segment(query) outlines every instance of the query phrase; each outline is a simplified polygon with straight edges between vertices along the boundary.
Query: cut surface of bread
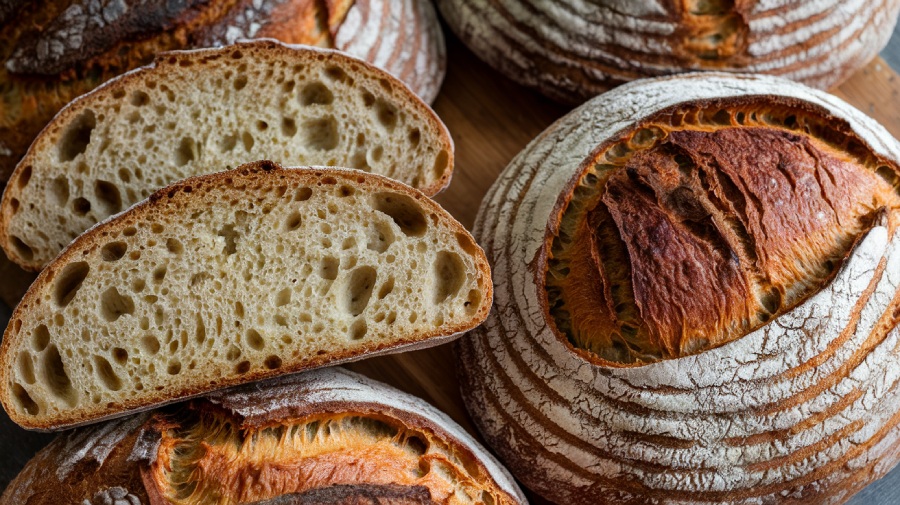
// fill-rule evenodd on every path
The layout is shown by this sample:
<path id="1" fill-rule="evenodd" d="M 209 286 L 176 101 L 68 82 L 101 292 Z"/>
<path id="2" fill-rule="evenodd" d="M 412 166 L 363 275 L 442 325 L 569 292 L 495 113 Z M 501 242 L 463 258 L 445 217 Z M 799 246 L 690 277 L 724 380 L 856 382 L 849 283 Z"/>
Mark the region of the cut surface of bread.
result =
<path id="1" fill-rule="evenodd" d="M 453 167 L 453 145 L 447 129 L 430 108 L 400 81 L 367 63 L 338 52 L 261 40 L 214 49 L 165 53 L 153 65 L 131 72 L 70 103 L 40 134 L 11 177 L 0 208 L 0 243 L 13 261 L 35 272 L 54 258 L 64 246 L 89 227 L 149 196 L 152 192 L 175 181 L 266 158 L 292 165 L 323 165 L 355 168 L 394 178 L 432 195 L 448 185 Z"/>
<path id="2" fill-rule="evenodd" d="M 159 191 L 149 199 L 82 235 L 42 272 L 15 311 L 0 350 L 0 399 L 14 421 L 27 428 L 46 429 L 75 425 L 235 384 L 411 346 L 424 347 L 440 344 L 477 325 L 487 316 L 492 298 L 491 276 L 482 251 L 461 225 L 426 196 L 390 179 L 357 171 L 334 169 L 283 169 L 270 162 L 256 162 L 231 171 L 188 179 Z"/>
<path id="3" fill-rule="evenodd" d="M 0 498 L 0 505 L 67 503 L 127 503 L 184 505 L 213 503 L 222 505 L 381 504 L 509 505 L 527 502 L 508 472 L 459 425 L 425 401 L 339 367 L 334 367 L 234 388 L 152 412 L 64 433 L 32 460 Z M 123 501 L 103 500 L 108 495 Z M 33 478 L 44 471 L 46 478 Z"/>

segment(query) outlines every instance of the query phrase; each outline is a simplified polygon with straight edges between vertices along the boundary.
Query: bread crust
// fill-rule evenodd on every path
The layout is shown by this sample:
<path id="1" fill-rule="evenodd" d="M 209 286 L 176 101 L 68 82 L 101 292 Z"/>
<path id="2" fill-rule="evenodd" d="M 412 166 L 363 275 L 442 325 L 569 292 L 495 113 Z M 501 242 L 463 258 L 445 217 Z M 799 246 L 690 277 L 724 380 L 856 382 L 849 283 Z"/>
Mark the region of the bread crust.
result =
<path id="1" fill-rule="evenodd" d="M 26 428 L 41 431 L 69 428 L 145 410 L 207 393 L 214 390 L 276 376 L 388 354 L 437 346 L 451 341 L 482 322 L 488 315 L 492 301 L 492 286 L 489 267 L 483 253 L 466 229 L 436 203 L 422 193 L 389 178 L 353 170 L 323 167 L 305 169 L 285 168 L 267 160 L 244 165 L 233 170 L 186 179 L 156 192 L 148 199 L 97 225 L 77 238 L 49 265 L 41 272 L 12 314 L 0 348 L 0 400 L 13 421 Z M 250 184 L 268 178 L 289 179 L 300 184 L 313 185 L 326 178 L 352 186 L 366 186 L 409 196 L 448 227 L 462 240 L 468 240 L 468 250 L 473 252 L 481 289 L 484 294 L 477 311 L 473 312 L 467 323 L 445 324 L 430 332 L 393 338 L 391 343 L 371 342 L 358 351 L 334 352 L 313 356 L 293 364 L 287 363 L 275 370 L 252 371 L 239 376 L 224 377 L 214 385 L 204 383 L 182 389 L 148 393 L 144 398 L 124 401 L 116 405 L 84 410 L 61 417 L 39 421 L 22 414 L 13 405 L 11 388 L 15 352 L 22 346 L 21 324 L 15 324 L 53 287 L 52 280 L 71 262 L 81 260 L 87 251 L 95 250 L 102 245 L 104 236 L 115 230 L 120 231 L 150 218 L 167 204 L 180 203 L 188 206 L 194 189 L 198 185 L 233 187 L 234 182 Z M 235 198 L 242 195 L 236 191 Z"/>
<path id="2" fill-rule="evenodd" d="M 621 366 L 576 348 L 556 329 L 543 285 L 547 270 L 548 248 L 580 178 L 607 148 L 649 123 L 652 116 L 669 112 L 676 116 L 708 106 L 711 112 L 755 105 L 761 110 L 801 111 L 818 116 L 837 137 L 848 135 L 857 147 L 896 170 L 900 156 L 897 142 L 879 125 L 836 97 L 774 77 L 713 74 L 695 74 L 633 82 L 587 103 L 552 125 L 511 162 L 484 199 L 474 229 L 494 268 L 495 308 L 485 323 L 456 345 L 464 401 L 486 440 L 524 485 L 556 503 L 842 503 L 864 486 L 887 473 L 898 462 L 897 372 L 892 369 L 900 333 L 895 326 L 900 278 L 900 239 L 889 221 L 880 221 L 857 243 L 834 278 L 799 305 L 759 329 L 732 342 L 696 354 L 638 366 Z"/>
<path id="3" fill-rule="evenodd" d="M 4 112 L 0 124 L 0 182 L 6 181 L 37 133 L 67 102 L 125 71 L 147 64 L 160 52 L 180 49 L 223 46 L 244 38 L 276 38 L 288 44 L 306 44 L 342 50 L 375 64 L 407 83 L 427 102 L 433 101 L 443 79 L 446 64 L 444 41 L 432 5 L 424 0 L 328 0 L 246 0 L 163 2 L 60 0 L 41 2 L 32 0 L 6 4 L 0 12 L 0 28 L 6 37 L 0 43 L 0 56 L 5 64 L 0 69 L 0 82 L 7 84 L 5 95 L 0 97 Z"/>
<path id="4" fill-rule="evenodd" d="M 165 81 L 167 73 L 181 70 L 180 64 L 188 63 L 199 71 L 209 61 L 227 57 L 235 50 L 275 61 L 283 60 L 303 63 L 322 60 L 332 62 L 342 68 L 353 66 L 377 81 L 384 79 L 392 88 L 396 88 L 404 110 L 416 111 L 439 138 L 440 150 L 446 152 L 446 166 L 435 180 L 417 189 L 428 195 L 434 195 L 446 188 L 451 181 L 454 163 L 454 143 L 447 128 L 433 110 L 404 84 L 374 65 L 335 50 L 284 44 L 272 39 L 238 42 L 226 48 L 173 51 L 158 55 L 152 64 L 136 69 L 110 80 L 64 106 L 54 118 L 39 133 L 10 176 L 0 204 L 0 244 L 7 253 L 7 257 L 27 271 L 38 272 L 46 265 L 41 258 L 28 258 L 15 249 L 10 236 L 11 223 L 17 211 L 18 202 L 30 200 L 22 194 L 36 167 L 44 166 L 38 159 L 54 151 L 67 126 L 75 123 L 80 115 L 116 96 L 130 96 L 133 91 L 140 90 L 143 83 L 149 80 Z"/>
<path id="5" fill-rule="evenodd" d="M 319 419 L 349 414 L 389 419 L 419 433 L 428 433 L 466 461 L 500 504 L 528 503 L 511 476 L 481 445 L 447 416 L 422 400 L 375 381 L 340 368 L 331 368 L 293 376 L 289 376 L 216 393 L 208 399 L 200 399 L 164 410 L 88 427 L 61 435 L 34 458 L 11 484 L 0 499 L 0 504 L 24 503 L 93 502 L 94 497 L 106 493 L 123 500 L 130 496 L 140 504 L 169 503 L 159 490 L 168 484 L 154 481 L 152 467 L 163 458 L 160 429 L 175 429 L 186 412 L 217 409 L 247 430 L 262 426 L 290 425 L 308 418 Z M 413 504 L 425 497 L 432 500 L 428 487 L 407 485 L 406 475 L 396 475 L 392 485 L 365 481 L 337 481 L 328 487 L 316 487 L 298 494 L 269 497 L 258 503 L 323 503 L 324 498 L 352 500 L 381 495 L 385 498 L 410 499 Z M 248 486 L 255 476 L 242 484 Z M 369 465 L 378 461 L 364 461 Z"/>
<path id="6" fill-rule="evenodd" d="M 510 78 L 564 103 L 579 103 L 613 87 L 635 79 L 700 70 L 763 73 L 789 78 L 823 90 L 836 86 L 862 67 L 887 44 L 900 11 L 898 0 L 880 0 L 876 2 L 829 0 L 745 1 L 559 0 L 544 2 L 529 0 L 438 0 L 438 4 L 449 26 L 476 54 Z"/>

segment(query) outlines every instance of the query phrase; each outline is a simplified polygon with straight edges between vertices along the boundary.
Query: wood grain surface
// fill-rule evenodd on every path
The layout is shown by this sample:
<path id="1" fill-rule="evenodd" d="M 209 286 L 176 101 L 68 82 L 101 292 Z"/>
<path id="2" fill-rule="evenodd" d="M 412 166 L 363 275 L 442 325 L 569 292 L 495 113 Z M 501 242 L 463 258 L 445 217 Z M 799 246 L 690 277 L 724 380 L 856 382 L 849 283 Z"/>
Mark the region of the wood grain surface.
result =
<path id="1" fill-rule="evenodd" d="M 449 127 L 456 145 L 456 169 L 451 187 L 436 199 L 468 228 L 472 226 L 482 198 L 501 170 L 526 144 L 570 109 L 511 82 L 489 68 L 450 35 L 448 41 L 448 75 L 433 107 Z M 474 429 L 463 407 L 456 379 L 454 358 L 451 344 L 427 350 L 367 360 L 347 367 L 423 398 L 446 412 L 469 431 Z M 876 119 L 897 137 L 900 133 L 900 79 L 879 57 L 833 92 Z M 0 412 L 0 490 L 4 487 L 36 450 L 50 439 L 49 435 L 25 432 L 12 424 L 4 413 Z M 896 470 L 887 477 L 869 487 L 850 501 L 855 505 L 900 504 L 900 470 Z M 21 290 L 21 282 L 15 270 L 3 266 L 0 261 L 0 298 L 14 301 Z M 9 314 L 0 310 L 0 323 L 5 324 Z"/>

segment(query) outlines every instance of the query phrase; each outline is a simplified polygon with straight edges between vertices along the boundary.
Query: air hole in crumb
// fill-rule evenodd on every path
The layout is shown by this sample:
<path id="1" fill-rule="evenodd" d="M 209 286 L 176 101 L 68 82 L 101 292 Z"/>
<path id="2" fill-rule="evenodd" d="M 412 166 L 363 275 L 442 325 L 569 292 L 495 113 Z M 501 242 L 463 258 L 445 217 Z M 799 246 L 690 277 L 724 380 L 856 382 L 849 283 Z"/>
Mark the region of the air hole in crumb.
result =
<path id="1" fill-rule="evenodd" d="M 17 236 L 11 234 L 10 238 L 12 247 L 18 255 L 27 261 L 33 260 L 34 254 L 33 249 Z"/>
<path id="2" fill-rule="evenodd" d="M 323 151 L 328 151 L 333 149 L 338 145 L 339 137 L 336 119 L 332 116 L 328 116 L 323 118 L 307 120 L 302 123 L 304 142 L 309 145 L 312 149 Z"/>
<path id="3" fill-rule="evenodd" d="M 355 268 L 350 276 L 347 292 L 347 310 L 351 315 L 356 316 L 362 313 L 368 305 L 377 277 L 377 273 L 375 269 L 369 266 Z"/>
<path id="4" fill-rule="evenodd" d="M 44 353 L 41 358 L 42 363 L 43 381 L 53 394 L 70 405 L 74 405 L 76 398 L 72 388 L 70 379 L 67 373 L 58 349 L 55 345 L 51 344 Z"/>
<path id="5" fill-rule="evenodd" d="M 412 147 L 415 148 L 420 144 L 421 137 L 421 133 L 418 127 L 410 130 L 408 135 L 408 139 Z"/>
<path id="6" fill-rule="evenodd" d="M 122 381 L 115 372 L 108 360 L 107 360 L 101 356 L 94 355 L 94 369 L 103 385 L 110 391 L 118 391 L 122 389 Z"/>
<path id="7" fill-rule="evenodd" d="M 240 374 L 244 374 L 248 372 L 249 371 L 251 366 L 249 361 L 243 361 L 236 365 L 235 369 L 236 373 Z"/>
<path id="8" fill-rule="evenodd" d="M 302 105 L 307 106 L 316 104 L 319 105 L 330 105 L 334 100 L 334 96 L 330 89 L 320 82 L 316 81 L 306 85 L 300 93 L 300 101 Z"/>
<path id="9" fill-rule="evenodd" d="M 781 307 L 782 301 L 782 296 L 780 291 L 777 288 L 773 287 L 767 292 L 762 294 L 760 298 L 760 302 L 763 307 L 768 313 L 773 315 L 776 314 Z"/>
<path id="10" fill-rule="evenodd" d="M 390 276 L 382 285 L 378 293 L 378 299 L 383 299 L 389 295 L 393 290 L 395 281 L 393 276 Z"/>
<path id="11" fill-rule="evenodd" d="M 19 383 L 13 383 L 13 394 L 21 409 L 25 411 L 29 415 L 33 416 L 38 414 L 40 410 L 38 406 L 24 388 Z"/>
<path id="12" fill-rule="evenodd" d="M 90 270 L 88 263 L 84 262 L 76 262 L 66 266 L 57 278 L 54 291 L 54 300 L 59 307 L 64 307 L 68 305 L 77 293 Z"/>
<path id="13" fill-rule="evenodd" d="M 387 193 L 378 193 L 373 196 L 375 200 L 374 205 L 375 209 L 391 217 L 405 235 L 410 236 L 420 236 L 424 235 L 427 229 L 427 221 L 418 203 L 412 198 L 406 195 Z"/>
<path id="14" fill-rule="evenodd" d="M 178 361 L 173 361 L 168 364 L 167 369 L 167 373 L 170 375 L 177 375 L 181 372 L 182 364 Z"/>
<path id="15" fill-rule="evenodd" d="M 72 160 L 85 151 L 91 140 L 91 134 L 96 125 L 96 119 L 93 110 L 86 110 L 71 123 L 62 136 L 59 147 L 59 155 L 60 161 L 65 162 Z"/>
<path id="16" fill-rule="evenodd" d="M 876 174 L 880 177 L 892 187 L 898 187 L 898 175 L 896 171 L 891 167 L 885 165 L 881 165 L 876 170 Z"/>
<path id="17" fill-rule="evenodd" d="M 19 351 L 17 358 L 17 369 L 20 375 L 26 384 L 35 384 L 35 379 L 32 358 L 30 354 L 24 351 Z"/>
<path id="18" fill-rule="evenodd" d="M 40 352 L 44 350 L 49 345 L 50 339 L 49 331 L 47 326 L 43 324 L 39 324 L 32 332 L 32 346 L 35 351 Z"/>
<path id="19" fill-rule="evenodd" d="M 91 205 L 89 201 L 82 197 L 78 197 L 73 202 L 73 209 L 76 215 L 83 216 L 87 214 L 91 209 Z"/>
<path id="20" fill-rule="evenodd" d="M 429 445 L 426 441 L 417 436 L 411 436 L 407 438 L 406 445 L 412 452 L 418 456 L 422 456 L 428 451 Z"/>
<path id="21" fill-rule="evenodd" d="M 50 186 L 50 191 L 57 205 L 63 206 L 68 202 L 70 193 L 68 180 L 64 177 L 60 176 L 53 180 Z"/>
<path id="22" fill-rule="evenodd" d="M 445 150 L 441 150 L 435 160 L 433 168 L 433 172 L 436 179 L 442 177 L 448 166 L 449 162 L 449 153 Z"/>
<path id="23" fill-rule="evenodd" d="M 286 231 L 292 231 L 296 230 L 301 226 L 302 222 L 301 214 L 298 212 L 292 212 L 288 217 L 285 223 L 285 227 Z"/>
<path id="24" fill-rule="evenodd" d="M 127 245 L 125 242 L 118 241 L 110 243 L 103 246 L 101 250 L 101 257 L 104 261 L 111 262 L 118 261 L 124 256 L 127 251 Z"/>
<path id="25" fill-rule="evenodd" d="M 19 176 L 17 181 L 17 185 L 20 189 L 25 187 L 29 182 L 33 172 L 33 167 L 30 165 L 24 167 Z"/>
<path id="26" fill-rule="evenodd" d="M 261 120 L 257 120 L 255 124 L 258 131 L 264 131 L 268 129 L 268 123 L 265 121 Z"/>
<path id="27" fill-rule="evenodd" d="M 234 90 L 239 91 L 245 88 L 247 84 L 248 80 L 246 75 L 239 75 L 234 81 Z"/>
<path id="28" fill-rule="evenodd" d="M 355 192 L 355 191 L 352 187 L 344 185 L 343 185 L 338 188 L 338 195 L 341 197 L 345 197 L 352 196 Z"/>
<path id="29" fill-rule="evenodd" d="M 359 340 L 365 337 L 367 330 L 367 325 L 365 319 L 359 319 L 351 325 L 349 332 L 350 340 Z"/>
<path id="30" fill-rule="evenodd" d="M 296 134 L 298 129 L 294 118 L 283 117 L 281 123 L 281 131 L 284 136 L 288 137 L 292 137 Z"/>
<path id="31" fill-rule="evenodd" d="M 308 200 L 312 196 L 312 192 L 311 188 L 306 187 L 302 187 L 297 190 L 295 195 L 294 200 L 299 202 Z"/>
<path id="32" fill-rule="evenodd" d="M 237 143 L 237 135 L 228 135 L 219 140 L 219 149 L 221 153 L 225 153 L 229 152 L 233 150 Z"/>
<path id="33" fill-rule="evenodd" d="M 278 307 L 285 306 L 291 302 L 291 297 L 292 293 L 290 288 L 285 288 L 278 292 L 276 297 L 275 306 Z"/>
<path id="34" fill-rule="evenodd" d="M 376 102 L 376 112 L 379 123 L 389 132 L 393 132 L 398 120 L 398 112 L 396 107 L 382 99 L 378 99 Z"/>
<path id="35" fill-rule="evenodd" d="M 458 254 L 446 251 L 441 251 L 438 254 L 434 264 L 434 273 L 436 280 L 434 303 L 441 303 L 458 293 L 464 282 L 466 274 L 465 266 Z"/>
<path id="36" fill-rule="evenodd" d="M 135 308 L 133 300 L 129 296 L 121 294 L 115 287 L 110 287 L 101 294 L 101 314 L 106 321 L 112 322 L 117 320 L 123 315 L 129 315 L 133 314 Z"/>
<path id="37" fill-rule="evenodd" d="M 130 98 L 130 102 L 133 106 L 140 107 L 145 105 L 150 102 L 150 98 L 148 94 L 142 91 L 136 91 L 132 93 Z"/>
<path id="38" fill-rule="evenodd" d="M 265 345 L 265 341 L 258 331 L 251 329 L 246 332 L 246 339 L 249 346 L 255 350 L 259 350 L 263 349 Z"/>
<path id="39" fill-rule="evenodd" d="M 112 356 L 115 362 L 120 365 L 125 365 L 128 359 L 128 353 L 125 349 L 118 347 L 112 348 Z"/>
<path id="40" fill-rule="evenodd" d="M 187 137 L 182 138 L 178 147 L 175 152 L 174 163 L 179 167 L 183 166 L 190 162 L 194 161 L 198 156 L 198 147 L 194 139 Z"/>
<path id="41" fill-rule="evenodd" d="M 97 180 L 95 183 L 94 191 L 98 202 L 104 207 L 103 211 L 107 214 L 112 214 L 117 213 L 122 210 L 122 201 L 119 189 L 116 185 L 107 181 Z"/>
<path id="42" fill-rule="evenodd" d="M 153 270 L 152 277 L 154 282 L 159 283 L 164 279 L 167 273 L 167 265 L 160 265 Z"/>
<path id="43" fill-rule="evenodd" d="M 248 132 L 244 132 L 241 137 L 242 143 L 244 148 L 246 152 L 250 152 L 255 144 L 255 141 L 252 135 Z"/>
<path id="44" fill-rule="evenodd" d="M 472 314 L 480 307 L 482 298 L 481 292 L 475 289 L 470 290 L 464 303 L 464 306 L 468 314 Z"/>
<path id="45" fill-rule="evenodd" d="M 166 242 L 166 247 L 169 252 L 173 254 L 178 255 L 182 254 L 183 250 L 183 246 L 181 242 L 174 238 L 169 238 Z"/>
<path id="46" fill-rule="evenodd" d="M 225 241 L 225 245 L 223 251 L 226 255 L 230 255 L 235 254 L 237 239 L 239 235 L 235 230 L 235 224 L 227 224 L 220 229 L 217 233 L 217 236 L 223 237 Z"/>
<path id="47" fill-rule="evenodd" d="M 339 265 L 339 260 L 333 257 L 326 257 L 321 260 L 319 271 L 319 276 L 327 280 L 335 280 L 337 276 Z"/>
<path id="48" fill-rule="evenodd" d="M 374 104 L 376 100 L 374 95 L 370 92 L 366 90 L 363 90 L 362 96 L 364 104 L 366 107 L 370 107 Z"/>
<path id="49" fill-rule="evenodd" d="M 264 364 L 268 369 L 273 370 L 280 368 L 282 365 L 282 359 L 275 355 L 270 355 L 265 359 Z"/>
<path id="50" fill-rule="evenodd" d="M 345 71 L 339 67 L 335 66 L 330 66 L 325 69 L 325 73 L 330 79 L 341 82 L 344 82 L 348 80 L 348 77 Z"/>
<path id="51" fill-rule="evenodd" d="M 159 340 L 155 336 L 149 335 L 141 338 L 141 346 L 143 350 L 147 353 L 151 355 L 156 355 L 159 351 L 161 346 Z"/>

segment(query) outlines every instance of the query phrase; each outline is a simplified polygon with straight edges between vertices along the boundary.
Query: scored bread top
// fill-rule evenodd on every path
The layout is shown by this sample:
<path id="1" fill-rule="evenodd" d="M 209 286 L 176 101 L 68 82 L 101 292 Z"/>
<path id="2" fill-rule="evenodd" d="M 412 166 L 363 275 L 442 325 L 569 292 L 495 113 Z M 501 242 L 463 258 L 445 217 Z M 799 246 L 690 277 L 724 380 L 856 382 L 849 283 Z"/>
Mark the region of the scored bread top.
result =
<path id="1" fill-rule="evenodd" d="M 160 55 L 153 65 L 133 71 L 70 103 L 40 134 L 9 180 L 0 208 L 0 243 L 11 259 L 27 269 L 37 271 L 79 234 L 97 222 L 140 201 L 159 188 L 180 179 L 223 169 L 259 159 L 271 159 L 290 165 L 323 165 L 356 168 L 392 177 L 433 195 L 449 184 L 453 165 L 453 145 L 448 131 L 433 111 L 402 83 L 384 71 L 339 52 L 259 40 L 216 49 L 172 52 Z"/>
<path id="2" fill-rule="evenodd" d="M 477 325 L 487 316 L 493 295 L 489 271 L 483 252 L 461 225 L 427 196 L 390 179 L 349 169 L 283 169 L 270 162 L 256 162 L 231 171 L 188 179 L 157 192 L 149 199 L 82 235 L 42 272 L 14 312 L 0 349 L 0 400 L 14 421 L 28 428 L 51 429 L 85 423 L 247 381 L 414 346 L 418 348 L 440 344 Z"/>
<path id="3" fill-rule="evenodd" d="M 421 503 L 507 505 L 527 502 L 510 475 L 483 447 L 450 418 L 426 402 L 391 387 L 337 367 L 251 384 L 149 413 L 95 425 L 61 435 L 30 462 L 0 498 L 0 504 L 102 503 L 105 495 L 138 500 L 141 504 L 218 504 L 339 503 L 370 503 L 351 499 L 382 498 L 371 503 Z"/>

